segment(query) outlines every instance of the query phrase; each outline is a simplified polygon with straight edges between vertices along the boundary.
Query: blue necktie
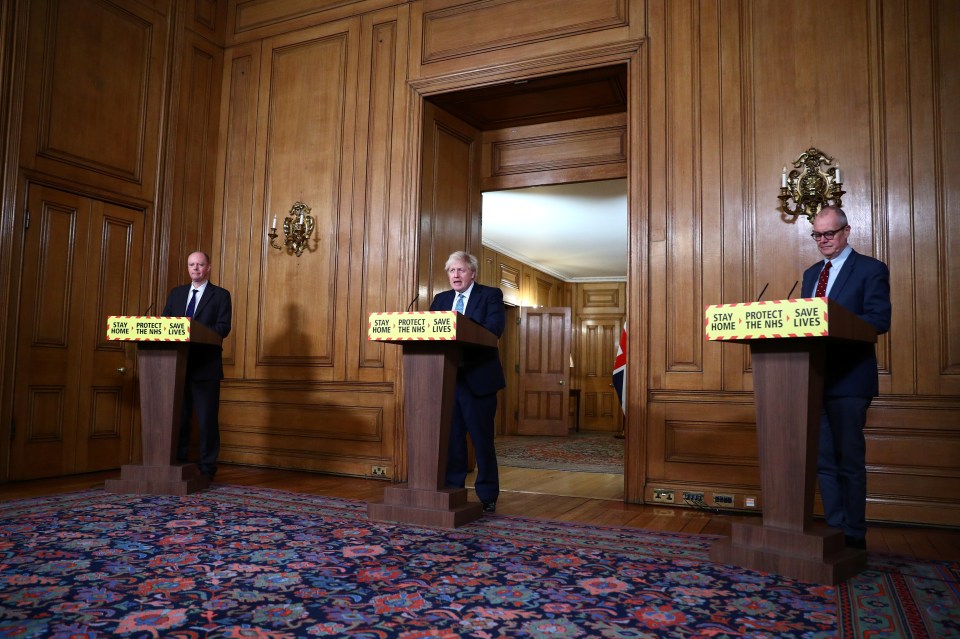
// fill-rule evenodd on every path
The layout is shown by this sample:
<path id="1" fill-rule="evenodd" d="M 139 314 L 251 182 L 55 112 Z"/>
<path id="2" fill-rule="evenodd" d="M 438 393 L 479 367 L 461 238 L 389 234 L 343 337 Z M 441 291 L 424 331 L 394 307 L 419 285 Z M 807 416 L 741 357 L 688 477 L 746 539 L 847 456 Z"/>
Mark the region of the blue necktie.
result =
<path id="1" fill-rule="evenodd" d="M 196 295 L 199 289 L 194 288 L 192 291 L 191 297 L 186 310 L 186 317 L 193 317 L 196 305 Z"/>
<path id="2" fill-rule="evenodd" d="M 458 293 L 454 309 L 456 312 L 463 313 L 464 309 L 464 297 L 462 293 Z"/>

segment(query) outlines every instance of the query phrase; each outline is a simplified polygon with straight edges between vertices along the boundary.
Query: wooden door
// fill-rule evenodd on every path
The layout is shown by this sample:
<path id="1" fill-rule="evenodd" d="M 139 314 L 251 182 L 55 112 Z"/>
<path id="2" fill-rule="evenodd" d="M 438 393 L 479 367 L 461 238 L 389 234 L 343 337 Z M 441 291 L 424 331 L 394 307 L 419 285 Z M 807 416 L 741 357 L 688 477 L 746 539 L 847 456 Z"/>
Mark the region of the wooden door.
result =
<path id="1" fill-rule="evenodd" d="M 447 257 L 455 250 L 465 250 L 480 258 L 481 242 L 480 226 L 481 222 L 480 161 L 481 143 L 479 130 L 425 101 L 423 121 L 420 230 L 419 247 L 419 290 L 416 307 L 424 311 L 428 308 L 435 294 L 450 287 L 444 268 Z"/>
<path id="2" fill-rule="evenodd" d="M 570 331 L 571 313 L 570 308 L 552 307 L 522 307 L 521 312 L 520 337 L 519 412 L 518 435 L 537 435 L 568 436 L 568 424 L 570 360 Z"/>
<path id="3" fill-rule="evenodd" d="M 608 316 L 581 320 L 579 333 L 580 339 L 581 391 L 581 430 L 619 432 L 622 427 L 622 409 L 612 381 L 612 375 L 617 346 L 623 329 L 623 316 Z"/>
<path id="4" fill-rule="evenodd" d="M 512 305 L 505 305 L 505 327 L 499 343 L 500 358 L 504 372 L 506 387 L 498 392 L 497 417 L 497 435 L 517 435 L 519 412 L 518 406 L 519 368 L 519 343 L 520 307 Z"/>
<path id="5" fill-rule="evenodd" d="M 25 228 L 17 344 L 13 434 L 9 478 L 17 480 L 113 469 L 130 460 L 130 442 L 135 419 L 135 346 L 105 340 L 106 316 L 116 314 L 138 314 L 144 230 L 143 212 L 38 185 L 31 185 L 28 192 L 29 221 Z"/>

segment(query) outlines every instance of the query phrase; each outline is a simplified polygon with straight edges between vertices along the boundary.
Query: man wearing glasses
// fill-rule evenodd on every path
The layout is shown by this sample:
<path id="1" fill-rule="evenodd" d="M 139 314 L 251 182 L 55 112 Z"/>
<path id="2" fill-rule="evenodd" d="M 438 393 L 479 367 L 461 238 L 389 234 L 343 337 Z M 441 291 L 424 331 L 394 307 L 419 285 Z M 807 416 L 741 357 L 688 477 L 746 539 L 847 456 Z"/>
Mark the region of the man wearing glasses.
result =
<path id="1" fill-rule="evenodd" d="M 864 429 L 867 411 L 873 398 L 878 395 L 878 370 L 874 343 L 832 342 L 827 344 L 818 461 L 818 477 L 827 525 L 844 531 L 846 544 L 853 548 L 866 549 L 865 509 L 867 496 Z M 847 244 L 851 228 L 841 208 L 829 206 L 822 209 L 814 219 L 812 236 L 824 259 L 803 272 L 802 297 L 828 297 L 874 327 L 881 335 L 889 330 L 891 317 L 889 270 L 883 262 L 856 252 Z"/>

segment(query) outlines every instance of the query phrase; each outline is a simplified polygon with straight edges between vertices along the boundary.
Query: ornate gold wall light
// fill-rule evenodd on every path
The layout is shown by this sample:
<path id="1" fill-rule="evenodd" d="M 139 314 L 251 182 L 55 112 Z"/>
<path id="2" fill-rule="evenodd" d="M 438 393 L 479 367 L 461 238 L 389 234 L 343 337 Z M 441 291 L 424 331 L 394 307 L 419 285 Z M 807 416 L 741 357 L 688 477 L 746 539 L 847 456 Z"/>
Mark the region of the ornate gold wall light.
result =
<path id="1" fill-rule="evenodd" d="M 792 163 L 795 168 L 788 173 L 785 165 L 783 169 L 779 199 L 781 203 L 780 209 L 783 218 L 805 215 L 811 223 L 822 208 L 829 205 L 842 206 L 841 196 L 845 193 L 842 189 L 842 185 L 839 164 L 812 146 Z M 796 206 L 791 210 L 788 202 L 792 198 Z"/>
<path id="2" fill-rule="evenodd" d="M 285 238 L 282 246 L 277 245 L 275 241 L 278 236 L 277 231 L 277 216 L 273 218 L 272 226 L 268 235 L 272 247 L 279 250 L 286 247 L 298 257 L 302 255 L 303 250 L 308 249 L 307 243 L 314 229 L 315 221 L 310 214 L 311 208 L 298 200 L 290 210 L 288 215 L 283 221 L 283 231 Z"/>

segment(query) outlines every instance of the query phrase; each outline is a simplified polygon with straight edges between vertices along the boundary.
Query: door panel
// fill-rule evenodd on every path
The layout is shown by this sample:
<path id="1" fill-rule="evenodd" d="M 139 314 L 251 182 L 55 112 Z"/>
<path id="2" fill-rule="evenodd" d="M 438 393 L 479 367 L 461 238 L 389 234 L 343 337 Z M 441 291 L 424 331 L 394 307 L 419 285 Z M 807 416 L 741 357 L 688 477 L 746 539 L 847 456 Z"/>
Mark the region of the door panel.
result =
<path id="1" fill-rule="evenodd" d="M 568 436 L 568 426 L 570 358 L 570 324 L 571 312 L 569 308 L 533 308 L 523 307 L 521 311 L 520 342 L 519 415 L 518 431 L 519 435 L 537 435 Z"/>
<path id="2" fill-rule="evenodd" d="M 135 415 L 133 361 L 135 352 L 125 344 L 105 342 L 104 335 L 107 314 L 136 313 L 139 296 L 143 227 L 141 212 L 33 184 L 28 190 L 28 209 L 31 213 L 30 227 L 25 231 L 14 405 L 15 430 L 11 450 L 10 479 L 29 479 L 115 468 L 130 459 L 129 443 Z"/>
<path id="3" fill-rule="evenodd" d="M 105 319 L 110 315 L 135 314 L 140 296 L 140 276 L 142 265 L 143 214 L 138 211 L 102 202 L 94 202 L 90 227 L 91 247 L 98 252 L 90 255 L 87 272 L 96 276 L 96 297 L 85 300 L 84 310 L 87 314 L 83 326 L 84 352 L 78 410 L 79 428 L 77 440 L 77 473 L 115 468 L 130 459 L 130 439 L 136 416 L 134 363 L 137 348 L 131 343 L 108 341 L 105 337 Z"/>
<path id="4" fill-rule="evenodd" d="M 462 250 L 472 253 L 480 259 L 481 241 L 480 231 L 481 197 L 479 182 L 479 167 L 481 146 L 480 131 L 425 101 L 423 120 L 423 142 L 419 254 L 419 287 L 417 309 L 427 310 L 435 293 L 448 289 L 449 285 L 444 269 L 446 259 L 453 251 Z"/>
<path id="5" fill-rule="evenodd" d="M 581 386 L 582 419 L 581 426 L 582 430 L 620 432 L 622 425 L 622 412 L 618 397 L 612 383 L 612 374 L 617 347 L 624 322 L 620 316 L 587 319 L 580 322 L 581 362 L 582 367 Z"/>

